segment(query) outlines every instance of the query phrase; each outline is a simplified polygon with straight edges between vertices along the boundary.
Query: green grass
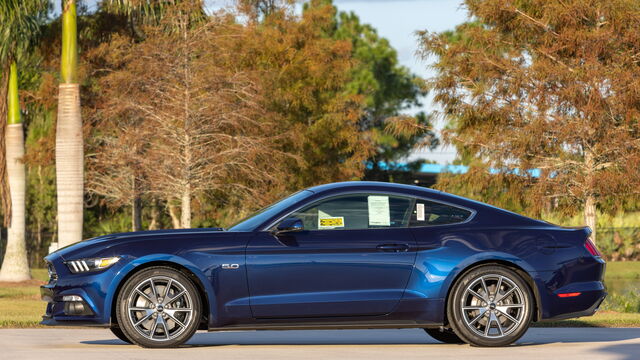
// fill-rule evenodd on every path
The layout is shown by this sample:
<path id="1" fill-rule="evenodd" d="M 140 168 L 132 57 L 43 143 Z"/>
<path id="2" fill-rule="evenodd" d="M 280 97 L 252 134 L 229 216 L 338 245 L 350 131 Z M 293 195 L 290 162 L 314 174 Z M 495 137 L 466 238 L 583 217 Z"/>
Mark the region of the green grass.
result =
<path id="1" fill-rule="evenodd" d="M 45 313 L 46 304 L 40 298 L 39 285 L 35 282 L 39 281 L 43 282 L 47 280 L 48 276 L 46 269 L 32 269 L 32 277 L 36 280 L 31 283 L 23 285 L 0 286 L 0 328 L 15 327 L 36 327 L 41 320 L 41 316 Z"/>
<path id="2" fill-rule="evenodd" d="M 39 285 L 31 283 L 6 286 L 0 286 L 0 328 L 19 328 L 38 327 L 45 310 L 46 304 L 40 300 Z M 594 316 L 568 320 L 548 322 L 540 322 L 532 325 L 536 327 L 640 327 L 640 313 L 612 311 L 621 309 L 621 307 L 611 306 L 604 306 L 607 310 L 599 312 Z M 640 261 L 638 262 L 607 262 L 606 280 L 640 280 Z M 48 277 L 46 269 L 32 269 L 33 279 L 44 282 Z M 625 298 L 621 300 L 629 301 Z"/>
<path id="3" fill-rule="evenodd" d="M 628 280 L 636 279 L 640 280 L 640 261 L 623 261 L 621 262 L 607 262 L 606 267 L 605 277 L 605 281 L 611 279 L 630 279 Z"/>
<path id="4" fill-rule="evenodd" d="M 554 321 L 544 321 L 533 324 L 533 327 L 613 327 L 640 327 L 640 313 L 624 313 L 609 311 L 601 311 L 592 316 L 568 320 Z"/>

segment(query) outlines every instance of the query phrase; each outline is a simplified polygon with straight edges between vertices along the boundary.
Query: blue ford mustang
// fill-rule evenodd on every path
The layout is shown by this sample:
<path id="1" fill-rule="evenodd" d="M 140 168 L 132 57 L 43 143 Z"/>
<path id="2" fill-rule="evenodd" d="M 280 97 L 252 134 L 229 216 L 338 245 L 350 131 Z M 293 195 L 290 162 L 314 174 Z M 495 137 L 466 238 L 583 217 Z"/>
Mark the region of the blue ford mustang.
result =
<path id="1" fill-rule="evenodd" d="M 519 339 L 533 321 L 592 315 L 606 296 L 602 280 L 606 264 L 589 238 L 589 228 L 563 228 L 450 194 L 414 186 L 371 182 L 346 182 L 317 186 L 293 194 L 227 229 L 160 230 L 102 236 L 66 247 L 46 256 L 51 280 L 41 288 L 42 298 L 49 303 L 42 324 L 109 327 L 121 340 L 147 347 L 175 347 L 185 342 L 198 330 L 405 328 L 424 328 L 433 338 L 448 343 L 464 342 L 479 346 L 504 346 Z"/>

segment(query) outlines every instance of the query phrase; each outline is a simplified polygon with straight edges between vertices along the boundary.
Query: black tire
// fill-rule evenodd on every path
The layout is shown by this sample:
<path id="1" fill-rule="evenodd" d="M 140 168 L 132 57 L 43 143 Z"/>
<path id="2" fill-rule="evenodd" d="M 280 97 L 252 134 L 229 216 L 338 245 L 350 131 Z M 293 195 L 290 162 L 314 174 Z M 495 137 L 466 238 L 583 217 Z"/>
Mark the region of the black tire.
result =
<path id="1" fill-rule="evenodd" d="M 461 344 L 466 343 L 456 335 L 454 331 L 450 329 L 430 328 L 423 329 L 427 332 L 427 334 L 436 340 L 448 344 Z"/>
<path id="2" fill-rule="evenodd" d="M 132 344 L 132 342 L 124 333 L 119 327 L 117 324 L 113 324 L 110 328 L 111 332 L 119 339 L 129 344 Z"/>
<path id="3" fill-rule="evenodd" d="M 117 296 L 116 316 L 119 327 L 127 338 L 141 347 L 156 348 L 167 348 L 176 347 L 188 341 L 196 331 L 200 323 L 202 311 L 202 303 L 196 287 L 190 279 L 182 273 L 172 268 L 159 266 L 143 269 L 128 279 Z"/>
<path id="4" fill-rule="evenodd" d="M 531 291 L 528 285 L 519 274 L 509 268 L 498 265 L 485 265 L 474 269 L 463 275 L 454 285 L 450 293 L 447 308 L 447 317 L 452 328 L 459 338 L 473 346 L 492 347 L 505 346 L 513 343 L 523 336 L 528 329 L 531 322 L 534 309 L 534 303 Z"/>

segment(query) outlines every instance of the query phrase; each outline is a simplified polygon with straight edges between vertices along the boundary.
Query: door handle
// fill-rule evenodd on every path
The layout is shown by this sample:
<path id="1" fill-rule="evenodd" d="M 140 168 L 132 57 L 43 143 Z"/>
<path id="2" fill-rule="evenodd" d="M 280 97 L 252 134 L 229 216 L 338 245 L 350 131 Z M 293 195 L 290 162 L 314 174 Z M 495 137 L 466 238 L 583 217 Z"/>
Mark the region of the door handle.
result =
<path id="1" fill-rule="evenodd" d="M 409 245 L 407 244 L 381 244 L 376 247 L 379 251 L 390 252 L 405 252 L 409 250 Z"/>

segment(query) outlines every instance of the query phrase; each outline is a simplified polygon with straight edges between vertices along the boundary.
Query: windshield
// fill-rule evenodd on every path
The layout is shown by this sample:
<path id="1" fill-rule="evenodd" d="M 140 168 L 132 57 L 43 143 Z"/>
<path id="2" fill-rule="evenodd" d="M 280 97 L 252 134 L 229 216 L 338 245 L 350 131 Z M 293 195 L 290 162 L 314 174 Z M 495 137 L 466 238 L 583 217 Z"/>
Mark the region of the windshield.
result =
<path id="1" fill-rule="evenodd" d="M 313 194 L 313 192 L 306 190 L 301 190 L 278 201 L 256 212 L 235 224 L 230 227 L 227 231 L 252 231 L 269 219 L 289 207 L 295 204 Z"/>

